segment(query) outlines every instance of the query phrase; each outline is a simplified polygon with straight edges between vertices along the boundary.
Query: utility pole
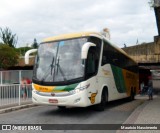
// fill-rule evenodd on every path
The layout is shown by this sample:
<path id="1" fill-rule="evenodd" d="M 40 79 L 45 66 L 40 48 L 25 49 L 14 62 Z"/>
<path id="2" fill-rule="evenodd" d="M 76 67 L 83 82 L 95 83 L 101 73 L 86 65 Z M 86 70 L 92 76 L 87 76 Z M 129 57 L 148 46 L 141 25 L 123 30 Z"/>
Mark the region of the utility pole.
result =
<path id="1" fill-rule="evenodd" d="M 160 47 L 160 0 L 150 0 L 149 5 L 150 3 L 150 7 L 154 9 L 156 21 L 158 32 L 158 36 L 155 36 L 154 38 L 154 42 L 156 43 L 155 52 L 155 56 L 156 54 L 158 58 L 157 62 L 160 62 L 160 51 L 159 53 Z"/>
<path id="2" fill-rule="evenodd" d="M 160 36 L 160 0 L 150 0 L 149 5 L 150 3 L 150 7 L 154 9 L 156 20 L 158 32 L 158 36 Z"/>

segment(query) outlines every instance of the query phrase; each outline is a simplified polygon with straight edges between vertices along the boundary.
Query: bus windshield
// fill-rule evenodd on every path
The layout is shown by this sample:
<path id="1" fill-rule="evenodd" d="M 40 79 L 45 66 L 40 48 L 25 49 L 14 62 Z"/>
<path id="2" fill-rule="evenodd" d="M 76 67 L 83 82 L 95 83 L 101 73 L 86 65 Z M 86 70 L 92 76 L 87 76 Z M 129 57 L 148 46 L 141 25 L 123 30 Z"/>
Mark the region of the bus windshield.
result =
<path id="1" fill-rule="evenodd" d="M 35 63 L 35 68 L 34 66 L 35 71 L 35 75 L 34 75 L 37 80 L 45 82 L 60 82 L 81 78 L 84 76 L 84 66 L 83 62 L 81 58 L 81 51 L 82 47 L 87 40 L 87 38 L 75 38 L 77 39 L 64 40 L 53 42 L 49 42 L 40 44 L 38 51 L 37 57 Z"/>

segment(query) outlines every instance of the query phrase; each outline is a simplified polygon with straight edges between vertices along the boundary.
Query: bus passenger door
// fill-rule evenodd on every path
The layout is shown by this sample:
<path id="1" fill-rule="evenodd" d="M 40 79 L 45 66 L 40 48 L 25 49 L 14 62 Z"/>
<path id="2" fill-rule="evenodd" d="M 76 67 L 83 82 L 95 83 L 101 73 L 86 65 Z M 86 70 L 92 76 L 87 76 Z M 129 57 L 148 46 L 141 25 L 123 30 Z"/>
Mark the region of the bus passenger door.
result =
<path id="1" fill-rule="evenodd" d="M 90 85 L 88 92 L 88 96 L 90 97 L 91 103 L 92 104 L 93 104 L 97 101 L 96 96 L 98 92 L 98 75 L 97 77 L 98 67 L 99 59 L 97 58 L 96 51 L 96 47 L 90 47 L 89 51 L 88 52 L 87 60 L 86 65 L 86 76 Z"/>

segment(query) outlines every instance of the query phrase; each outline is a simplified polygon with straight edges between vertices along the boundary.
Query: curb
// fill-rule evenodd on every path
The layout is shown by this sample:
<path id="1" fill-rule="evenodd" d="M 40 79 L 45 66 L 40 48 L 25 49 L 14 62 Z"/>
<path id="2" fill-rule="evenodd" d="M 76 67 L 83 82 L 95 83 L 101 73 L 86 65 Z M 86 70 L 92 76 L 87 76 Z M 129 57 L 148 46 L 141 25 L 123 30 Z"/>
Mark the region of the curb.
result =
<path id="1" fill-rule="evenodd" d="M 38 106 L 38 105 L 32 103 L 32 104 L 23 105 L 12 107 L 7 108 L 3 109 L 0 109 L 0 114 L 6 113 L 18 110 L 31 107 Z"/>

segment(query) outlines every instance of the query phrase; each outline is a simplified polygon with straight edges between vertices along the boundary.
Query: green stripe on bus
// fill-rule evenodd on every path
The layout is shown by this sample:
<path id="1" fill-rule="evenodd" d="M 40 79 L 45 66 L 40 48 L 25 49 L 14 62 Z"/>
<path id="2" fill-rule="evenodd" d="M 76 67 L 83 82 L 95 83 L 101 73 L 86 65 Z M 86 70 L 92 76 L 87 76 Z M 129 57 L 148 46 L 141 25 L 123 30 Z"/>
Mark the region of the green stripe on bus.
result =
<path id="1" fill-rule="evenodd" d="M 54 90 L 57 91 L 69 91 L 73 90 L 77 87 L 78 83 L 75 84 L 74 84 L 63 86 L 56 86 Z"/>
<path id="2" fill-rule="evenodd" d="M 116 86 L 117 89 L 119 93 L 123 93 L 126 92 L 126 88 L 123 74 L 122 69 L 118 67 L 111 65 L 112 70 L 115 82 Z"/>

